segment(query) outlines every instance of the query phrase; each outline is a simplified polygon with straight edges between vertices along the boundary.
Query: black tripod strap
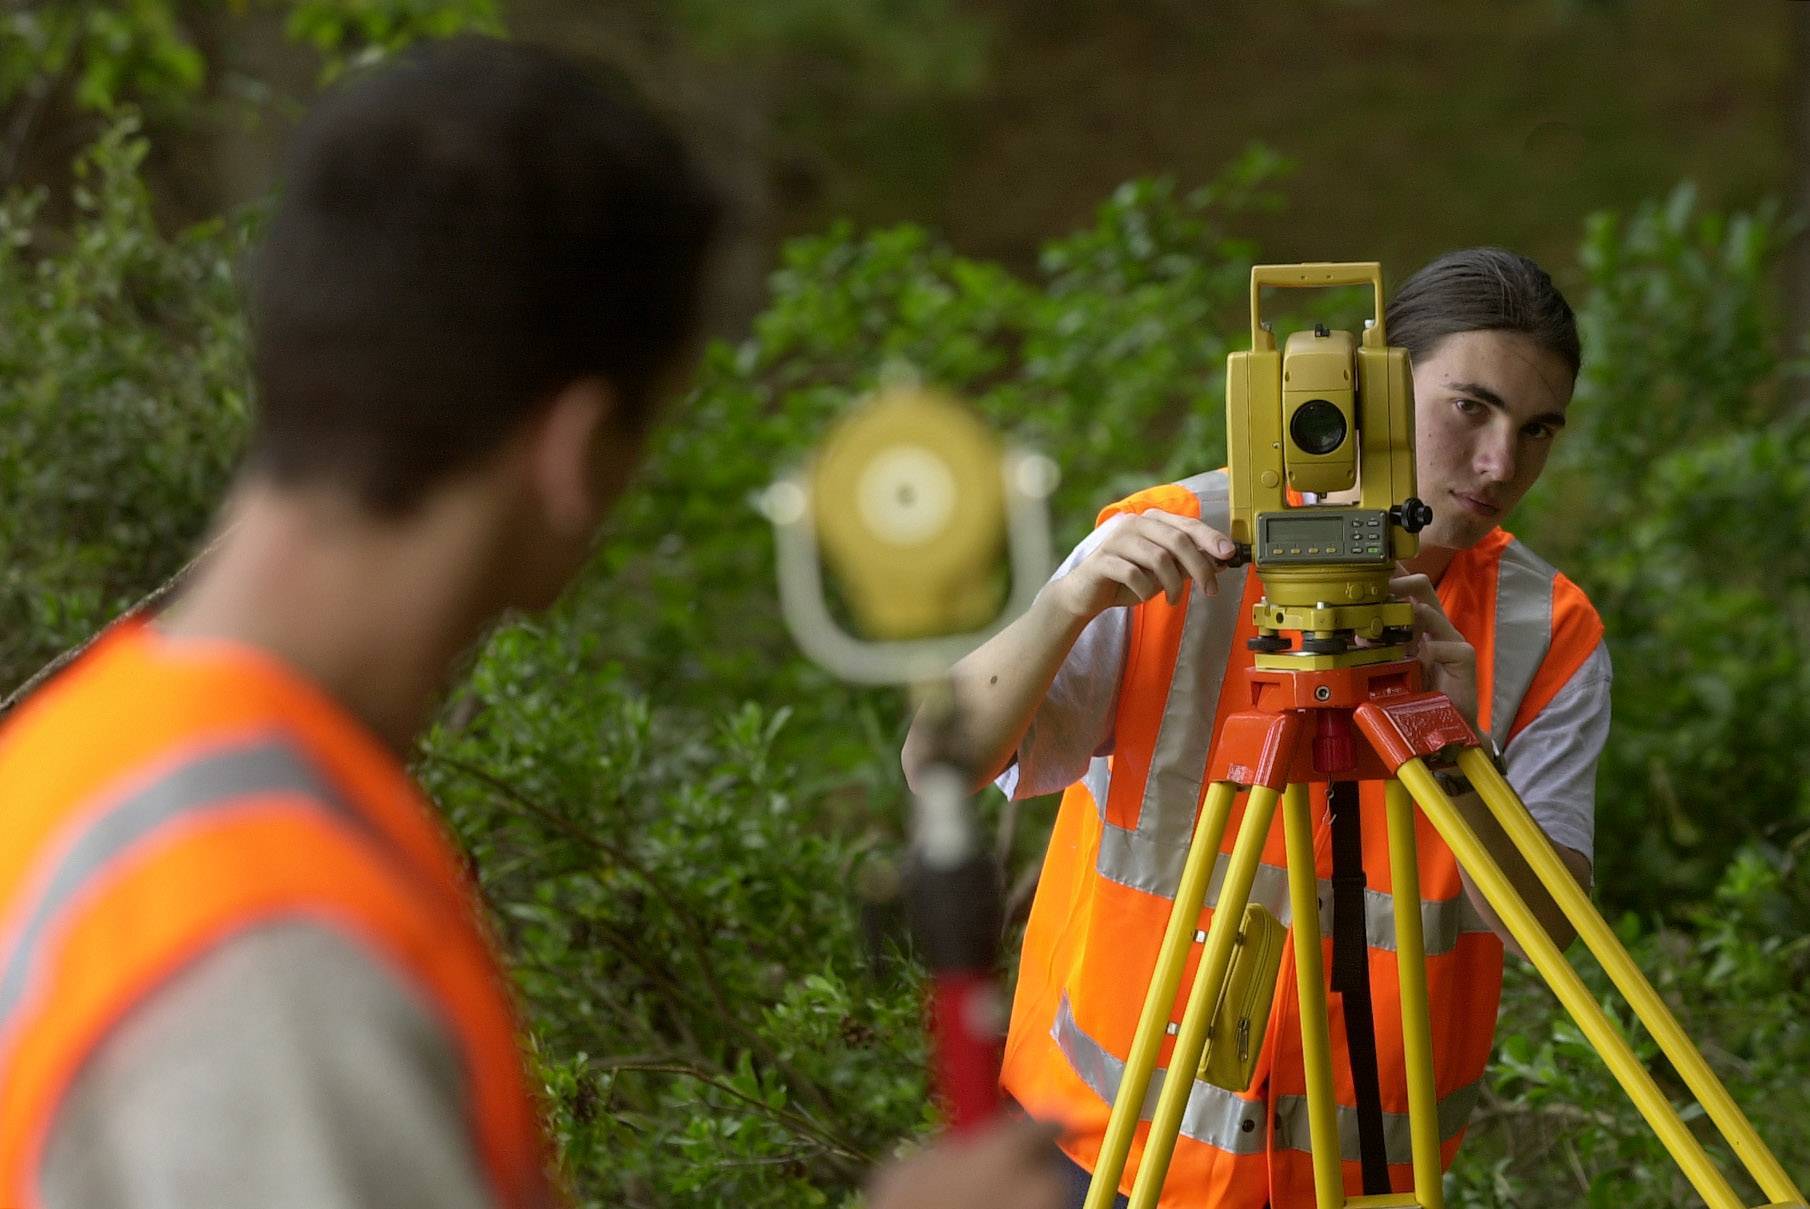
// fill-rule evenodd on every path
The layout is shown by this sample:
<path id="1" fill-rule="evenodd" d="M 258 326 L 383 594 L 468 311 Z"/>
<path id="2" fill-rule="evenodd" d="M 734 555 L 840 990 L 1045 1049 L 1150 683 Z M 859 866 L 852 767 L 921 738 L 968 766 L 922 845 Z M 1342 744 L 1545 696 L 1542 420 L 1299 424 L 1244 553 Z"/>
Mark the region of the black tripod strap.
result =
<path id="1" fill-rule="evenodd" d="M 1362 836 L 1358 785 L 1353 782 L 1332 782 L 1326 792 L 1331 819 L 1332 845 L 1333 946 L 1331 988 L 1341 995 L 1349 1060 L 1357 1106 L 1364 1194 L 1373 1196 L 1390 1192 L 1382 1114 L 1373 1010 L 1370 990 Z"/>

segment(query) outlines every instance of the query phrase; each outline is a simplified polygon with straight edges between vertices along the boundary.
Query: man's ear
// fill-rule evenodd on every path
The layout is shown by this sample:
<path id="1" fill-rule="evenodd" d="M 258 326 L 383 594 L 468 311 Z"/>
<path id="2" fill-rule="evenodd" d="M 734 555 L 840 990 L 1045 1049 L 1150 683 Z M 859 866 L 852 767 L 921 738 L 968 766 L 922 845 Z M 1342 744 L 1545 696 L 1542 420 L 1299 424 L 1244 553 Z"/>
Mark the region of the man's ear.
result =
<path id="1" fill-rule="evenodd" d="M 611 427 L 617 402 L 614 391 L 601 378 L 575 380 L 554 396 L 531 428 L 527 452 L 530 483 L 548 525 L 561 534 L 589 536 L 609 500 L 602 498 L 607 488 L 597 473 L 598 449 L 604 430 Z"/>

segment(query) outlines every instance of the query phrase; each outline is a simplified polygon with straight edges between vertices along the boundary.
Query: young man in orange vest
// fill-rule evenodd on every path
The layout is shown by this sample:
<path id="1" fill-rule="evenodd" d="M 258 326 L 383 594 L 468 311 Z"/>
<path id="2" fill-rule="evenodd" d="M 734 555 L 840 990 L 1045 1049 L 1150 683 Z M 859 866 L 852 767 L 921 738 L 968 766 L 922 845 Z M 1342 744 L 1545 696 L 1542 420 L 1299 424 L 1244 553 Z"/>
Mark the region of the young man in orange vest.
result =
<path id="1" fill-rule="evenodd" d="M 251 308 L 259 408 L 248 458 L 211 555 L 165 615 L 124 621 L 9 719 L 0 743 L 0 1206 L 97 1209 L 155 1206 L 463 1209 L 542 1206 L 557 1200 L 507 993 L 460 860 L 401 763 L 457 657 L 503 609 L 546 606 L 580 565 L 598 523 L 635 466 L 646 428 L 688 368 L 716 202 L 676 143 L 636 102 L 555 55 L 477 39 L 440 46 L 329 95 L 296 135 L 284 189 L 255 263 Z M 931 1151 L 881 1179 L 875 1209 L 1047 1209 L 1059 1196 L 1043 1130 L 1020 1125 Z"/>
<path id="2" fill-rule="evenodd" d="M 1117 1088 L 1202 794 L 1214 721 L 1236 697 L 1259 580 L 1246 568 L 1228 570 L 1226 478 L 1217 472 L 1139 493 L 1109 507 L 1024 616 L 956 668 L 969 763 L 1018 798 L 1065 790 L 1026 933 L 1004 1066 L 1003 1085 L 1034 1117 L 1065 1123 L 1075 1206 L 1080 1204 Z M 1485 247 L 1446 255 L 1406 281 L 1387 309 L 1389 339 L 1413 356 L 1419 489 L 1435 516 L 1395 586 L 1416 601 L 1417 650 L 1431 686 L 1446 692 L 1499 750 L 1507 775 L 1579 883 L 1589 885 L 1596 763 L 1608 728 L 1610 665 L 1597 615 L 1581 591 L 1498 526 L 1538 477 L 1565 419 L 1581 356 L 1573 314 L 1546 274 L 1524 256 Z M 1242 1095 L 1194 1081 L 1162 1204 L 1254 1209 L 1314 1204 L 1293 959 L 1285 958 L 1255 1079 Z M 1506 931 L 1423 818 L 1418 835 L 1443 1161 L 1452 1162 L 1493 1042 Z M 1372 1116 L 1369 1162 L 1401 1191 L 1411 1187 L 1387 849 L 1376 785 L 1361 814 L 1364 932 L 1349 945 L 1345 968 L 1368 972 L 1381 1114 Z M 1568 944 L 1572 930 L 1473 793 L 1458 804 L 1555 940 Z M 1343 995 L 1331 995 L 1335 1082 L 1344 1136 L 1358 1139 L 1360 1112 L 1346 1042 Z M 1288 918 L 1281 828 L 1272 833 L 1252 897 Z M 1330 905 L 1333 837 L 1316 790 L 1316 852 Z M 1362 1193 L 1363 1153 L 1345 1152 L 1347 1191 Z M 908 778 L 925 763 L 915 728 L 903 752 Z M 1121 1187 L 1130 1189 L 1143 1143 L 1140 1133 Z"/>

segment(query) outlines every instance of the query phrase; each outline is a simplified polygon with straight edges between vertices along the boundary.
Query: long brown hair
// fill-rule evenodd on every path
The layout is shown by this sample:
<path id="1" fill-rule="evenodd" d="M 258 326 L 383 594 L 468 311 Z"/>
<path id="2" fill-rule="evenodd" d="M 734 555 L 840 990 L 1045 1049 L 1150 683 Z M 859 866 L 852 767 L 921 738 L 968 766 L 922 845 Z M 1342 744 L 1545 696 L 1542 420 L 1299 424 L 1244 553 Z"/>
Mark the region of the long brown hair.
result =
<path id="1" fill-rule="evenodd" d="M 1424 360 L 1445 337 L 1469 331 L 1497 330 L 1523 333 L 1564 361 L 1575 381 L 1581 362 L 1581 347 L 1573 310 L 1545 271 L 1530 258 L 1499 247 L 1473 247 L 1446 253 L 1419 269 L 1403 283 L 1386 306 L 1385 325 L 1390 344 L 1406 348 L 1414 360 Z"/>

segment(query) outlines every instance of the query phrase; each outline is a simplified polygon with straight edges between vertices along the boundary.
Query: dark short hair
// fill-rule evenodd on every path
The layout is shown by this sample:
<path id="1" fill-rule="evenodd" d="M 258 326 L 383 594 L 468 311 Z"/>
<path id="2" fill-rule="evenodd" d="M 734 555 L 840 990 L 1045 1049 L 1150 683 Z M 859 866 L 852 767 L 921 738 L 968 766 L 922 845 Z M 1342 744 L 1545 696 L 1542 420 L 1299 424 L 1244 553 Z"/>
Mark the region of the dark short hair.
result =
<path id="1" fill-rule="evenodd" d="M 1385 311 L 1385 330 L 1390 344 L 1406 348 L 1414 360 L 1425 359 L 1445 337 L 1469 331 L 1496 330 L 1524 333 L 1563 361 L 1575 382 L 1581 363 L 1581 349 L 1574 312 L 1550 277 L 1538 264 L 1523 255 L 1497 247 L 1474 247 L 1446 253 L 1418 270 L 1396 290 Z"/>
<path id="2" fill-rule="evenodd" d="M 567 385 L 596 376 L 614 388 L 621 425 L 631 433 L 648 424 L 655 387 L 696 341 L 705 266 L 720 204 L 675 136 L 621 83 L 553 52 L 485 38 L 461 38 L 430 46 L 334 89 L 316 105 L 293 139 L 281 191 L 251 271 L 250 309 L 257 408 L 247 463 L 254 472 L 285 483 L 320 481 L 347 488 L 375 513 L 405 512 L 435 484 L 473 465 Z"/>

